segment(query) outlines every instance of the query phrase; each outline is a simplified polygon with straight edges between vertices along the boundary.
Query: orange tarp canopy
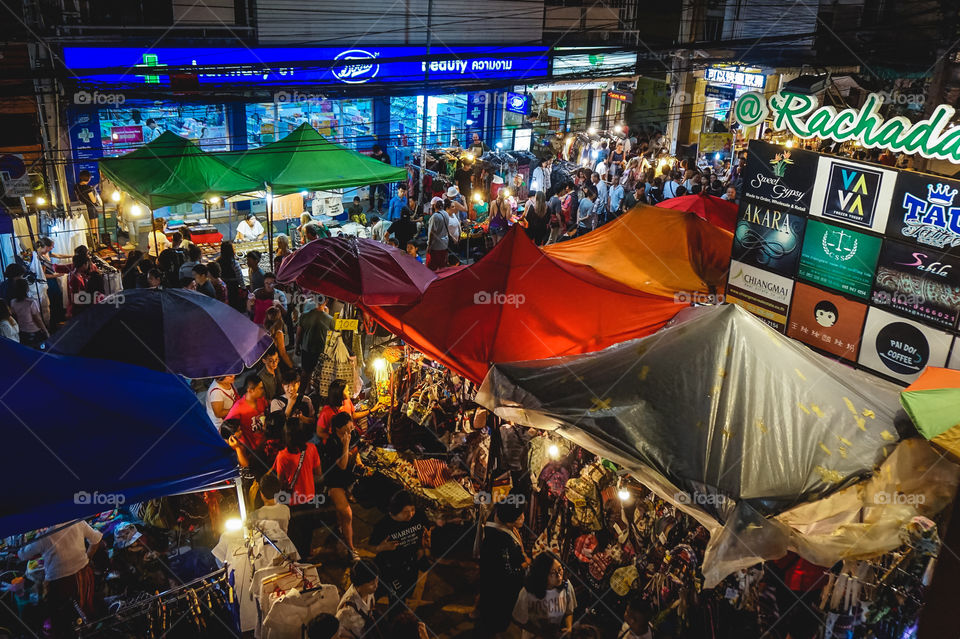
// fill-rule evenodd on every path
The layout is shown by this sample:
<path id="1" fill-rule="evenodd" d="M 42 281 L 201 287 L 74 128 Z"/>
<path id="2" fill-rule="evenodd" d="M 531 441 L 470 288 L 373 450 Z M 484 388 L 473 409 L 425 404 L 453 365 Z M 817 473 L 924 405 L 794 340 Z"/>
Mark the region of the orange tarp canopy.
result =
<path id="1" fill-rule="evenodd" d="M 639 205 L 617 219 L 579 238 L 544 247 L 544 252 L 551 257 L 569 263 L 590 267 L 598 273 L 639 291 L 671 298 L 681 292 L 699 292 L 705 294 L 723 289 L 729 265 L 734 234 L 710 223 L 695 214 L 644 205 Z"/>
<path id="2" fill-rule="evenodd" d="M 441 275 L 429 285 L 419 303 L 407 306 L 369 306 L 363 307 L 389 330 L 403 338 L 428 356 L 477 383 L 483 380 L 491 364 L 594 352 L 622 341 L 653 334 L 685 306 L 675 303 L 672 295 L 663 297 L 631 289 L 586 267 L 550 258 L 534 245 L 520 227 L 514 227 L 499 244 L 476 264 Z"/>

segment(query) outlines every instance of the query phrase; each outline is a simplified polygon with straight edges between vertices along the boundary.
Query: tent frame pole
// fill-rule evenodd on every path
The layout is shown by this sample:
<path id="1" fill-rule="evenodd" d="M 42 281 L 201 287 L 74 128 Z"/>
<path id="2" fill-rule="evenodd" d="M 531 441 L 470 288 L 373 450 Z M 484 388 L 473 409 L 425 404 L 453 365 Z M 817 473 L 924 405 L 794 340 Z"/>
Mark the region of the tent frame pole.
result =
<path id="1" fill-rule="evenodd" d="M 268 272 L 274 272 L 273 249 L 273 193 L 271 185 L 265 184 L 266 196 L 266 207 L 267 227 L 268 249 Z"/>

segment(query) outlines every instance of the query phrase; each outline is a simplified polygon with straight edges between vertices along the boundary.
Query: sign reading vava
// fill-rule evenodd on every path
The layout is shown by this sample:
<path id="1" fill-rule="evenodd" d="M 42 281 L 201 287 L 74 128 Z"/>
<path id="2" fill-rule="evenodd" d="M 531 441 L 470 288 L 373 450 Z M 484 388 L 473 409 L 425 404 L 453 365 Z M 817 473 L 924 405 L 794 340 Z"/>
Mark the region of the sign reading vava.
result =
<path id="1" fill-rule="evenodd" d="M 871 236 L 844 228 L 830 225 L 811 219 L 807 224 L 800 258 L 799 278 L 866 300 L 870 295 L 877 261 L 882 242 L 880 238 Z"/>
<path id="2" fill-rule="evenodd" d="M 732 254 L 733 259 L 788 277 L 795 275 L 800 253 L 806 218 L 775 207 L 750 201 L 744 196 L 741 203 L 738 222 L 735 230 Z"/>
<path id="3" fill-rule="evenodd" d="M 788 278 L 764 271 L 744 263 L 733 260 L 731 263 L 726 291 L 726 300 L 742 307 L 758 317 L 766 323 L 781 332 L 785 329 L 788 309 L 794 282 Z"/>
<path id="4" fill-rule="evenodd" d="M 890 199 L 893 195 L 897 175 L 894 171 L 826 156 L 820 156 L 810 210 L 810 214 L 882 233 L 886 227 Z"/>
<path id="5" fill-rule="evenodd" d="M 795 149 L 790 149 L 756 140 L 749 142 L 746 167 L 743 173 L 744 191 L 742 197 L 746 200 L 756 201 L 797 212 L 805 213 L 809 210 L 813 187 L 816 178 L 819 156 L 813 152 Z"/>
<path id="6" fill-rule="evenodd" d="M 909 383 L 915 380 L 926 366 L 945 366 L 951 342 L 953 338 L 948 334 L 907 319 L 900 318 L 886 311 L 876 308 L 870 308 L 864 328 L 858 363 L 880 373 Z"/>
<path id="7" fill-rule="evenodd" d="M 960 189 L 960 182 L 927 175 L 902 172 L 899 176 L 893 196 L 886 233 L 890 236 L 923 246 L 939 249 L 948 249 L 960 246 L 960 207 L 956 197 Z"/>
<path id="8" fill-rule="evenodd" d="M 734 107 L 734 117 L 743 127 L 752 127 L 770 118 L 773 130 L 784 130 L 804 139 L 814 138 L 831 139 L 839 142 L 858 141 L 866 148 L 882 148 L 933 159 L 943 159 L 960 164 L 960 126 L 948 126 L 954 117 L 955 109 L 947 105 L 938 105 L 929 117 L 914 123 L 905 117 L 897 116 L 886 120 L 877 113 L 885 98 L 879 94 L 869 94 L 860 109 L 849 108 L 838 111 L 833 106 L 819 106 L 816 96 L 781 91 L 766 99 L 762 93 L 754 91 L 741 95 Z"/>
<path id="9" fill-rule="evenodd" d="M 888 240 L 884 244 L 880 255 L 872 297 L 873 305 L 886 307 L 924 322 L 950 328 L 956 325 L 960 309 L 960 257 L 930 249 L 922 249 Z"/>

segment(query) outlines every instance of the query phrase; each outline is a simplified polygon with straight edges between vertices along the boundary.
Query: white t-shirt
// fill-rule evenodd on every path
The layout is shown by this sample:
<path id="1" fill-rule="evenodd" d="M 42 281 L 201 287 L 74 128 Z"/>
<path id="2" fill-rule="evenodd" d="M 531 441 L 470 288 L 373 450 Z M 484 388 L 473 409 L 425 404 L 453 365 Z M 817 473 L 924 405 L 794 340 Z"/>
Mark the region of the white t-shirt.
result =
<path id="1" fill-rule="evenodd" d="M 362 597 L 352 584 L 340 600 L 336 616 L 340 622 L 340 638 L 360 639 L 364 635 L 365 615 L 369 616 L 374 604 L 374 596 Z"/>
<path id="2" fill-rule="evenodd" d="M 168 248 L 172 247 L 172 244 L 161 230 L 155 230 L 148 235 L 148 252 L 150 256 L 157 257 L 159 253 Z"/>
<path id="3" fill-rule="evenodd" d="M 251 515 L 252 521 L 257 522 L 268 520 L 275 521 L 284 532 L 288 532 L 288 527 L 291 516 L 289 507 L 285 504 L 275 504 L 271 505 L 266 505 L 254 511 Z"/>
<path id="4" fill-rule="evenodd" d="M 387 233 L 391 225 L 390 221 L 381 218 L 371 229 L 371 238 L 380 242 L 384 242 Z"/>
<path id="5" fill-rule="evenodd" d="M 560 589 L 552 589 L 547 591 L 546 596 L 542 599 L 538 599 L 524 588 L 519 595 L 513 611 L 513 618 L 519 624 L 539 628 L 551 627 L 560 628 L 565 617 L 573 614 L 576 607 L 576 600 L 573 586 L 569 581 Z M 524 630 L 522 634 L 522 639 L 535 639 L 538 635 Z"/>
<path id="6" fill-rule="evenodd" d="M 16 320 L 11 317 L 9 321 L 0 320 L 0 336 L 14 341 L 19 343 L 19 326 L 16 321 Z"/>
<path id="7" fill-rule="evenodd" d="M 461 224 L 458 215 L 451 215 L 447 214 L 448 221 L 447 225 L 449 238 L 454 242 L 458 242 L 461 235 Z"/>
<path id="8" fill-rule="evenodd" d="M 239 395 L 235 388 L 223 389 L 216 380 L 210 386 L 207 391 L 205 404 L 208 415 L 215 426 L 218 427 L 222 424 L 223 419 L 216 416 L 213 410 L 212 401 L 218 401 L 223 402 L 223 408 L 229 410 L 239 399 Z"/>
<path id="9" fill-rule="evenodd" d="M 254 224 L 252 228 L 246 220 L 238 224 L 237 233 L 240 237 L 241 241 L 252 241 L 257 239 L 260 235 L 264 233 L 264 228 L 260 222 L 254 217 Z"/>
<path id="10" fill-rule="evenodd" d="M 609 171 L 607 165 L 605 161 L 600 161 L 596 166 L 595 172 L 601 176 L 601 179 L 605 179 Z"/>
<path id="11" fill-rule="evenodd" d="M 630 629 L 628 624 L 624 623 L 621 628 L 620 634 L 618 635 L 618 639 L 652 639 L 652 630 L 648 629 L 648 631 L 642 635 L 634 634 Z"/>
<path id="12" fill-rule="evenodd" d="M 86 567 L 89 562 L 87 554 L 87 542 L 92 546 L 102 541 L 102 534 L 94 529 L 85 521 L 81 520 L 63 529 L 46 536 L 20 549 L 18 555 L 21 560 L 27 560 L 42 554 L 46 582 L 74 575 Z"/>

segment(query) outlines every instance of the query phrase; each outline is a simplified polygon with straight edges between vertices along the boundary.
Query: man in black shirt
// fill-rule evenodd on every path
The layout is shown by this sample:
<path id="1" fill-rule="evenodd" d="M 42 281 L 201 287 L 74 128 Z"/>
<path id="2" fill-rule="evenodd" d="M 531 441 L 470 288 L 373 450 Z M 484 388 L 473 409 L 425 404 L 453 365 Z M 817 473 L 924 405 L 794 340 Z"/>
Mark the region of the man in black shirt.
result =
<path id="1" fill-rule="evenodd" d="M 417 224 L 411 218 L 411 210 L 407 207 L 401 208 L 401 216 L 399 220 L 391 224 L 386 233 L 387 238 L 392 235 L 397 241 L 399 247 L 405 247 L 418 234 Z"/>
<path id="2" fill-rule="evenodd" d="M 388 515 L 379 521 L 373 528 L 369 542 L 372 550 L 376 553 L 375 562 L 379 568 L 381 585 L 393 604 L 410 596 L 417 581 L 419 570 L 419 562 L 426 554 L 429 543 L 429 535 L 425 520 L 418 516 L 411 494 L 405 491 L 398 491 L 390 500 L 388 507 Z M 397 613 L 404 606 L 395 606 Z"/>
<path id="3" fill-rule="evenodd" d="M 86 206 L 88 217 L 93 227 L 98 228 L 98 212 L 102 206 L 102 201 L 99 194 L 90 183 L 91 175 L 89 171 L 83 170 L 77 174 L 78 181 L 75 185 L 74 192 L 75 196 L 78 201 Z M 99 231 L 94 231 L 94 236 L 98 235 Z"/>

